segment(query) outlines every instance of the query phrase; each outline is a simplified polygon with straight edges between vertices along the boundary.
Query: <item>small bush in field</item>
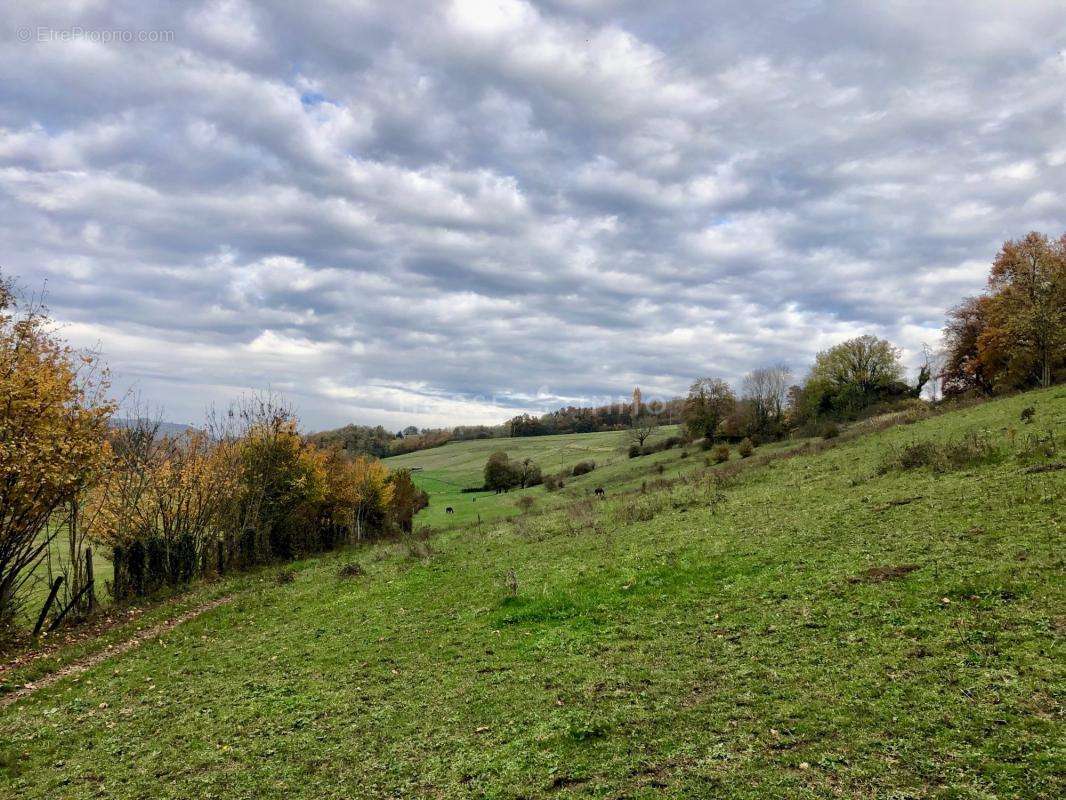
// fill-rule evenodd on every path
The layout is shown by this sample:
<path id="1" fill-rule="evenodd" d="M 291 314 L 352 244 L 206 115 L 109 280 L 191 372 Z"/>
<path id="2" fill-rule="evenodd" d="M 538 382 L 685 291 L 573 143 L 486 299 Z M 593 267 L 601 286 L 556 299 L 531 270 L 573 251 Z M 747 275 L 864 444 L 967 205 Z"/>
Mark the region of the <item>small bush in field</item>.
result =
<path id="1" fill-rule="evenodd" d="M 572 467 L 571 474 L 572 476 L 577 477 L 592 472 L 595 468 L 595 462 L 591 460 L 579 462 Z"/>
<path id="2" fill-rule="evenodd" d="M 548 475 L 543 478 L 543 485 L 546 491 L 552 492 L 561 489 L 565 487 L 565 483 L 562 476 L 552 474 L 554 475 Z"/>
<path id="3" fill-rule="evenodd" d="M 1026 407 L 1021 411 L 1020 418 L 1023 423 L 1028 424 L 1032 422 L 1035 415 L 1035 407 L 1030 405 Z"/>
<path id="4" fill-rule="evenodd" d="M 1027 435 L 1018 450 L 1018 457 L 1024 461 L 1040 458 L 1052 458 L 1058 455 L 1060 445 L 1053 430 L 1050 429 Z"/>
<path id="5" fill-rule="evenodd" d="M 650 521 L 665 509 L 665 501 L 661 493 L 651 493 L 628 498 L 619 506 L 615 508 L 613 513 L 617 522 L 621 524 L 627 524 Z"/>
<path id="6" fill-rule="evenodd" d="M 665 466 L 661 463 L 660 463 L 656 465 L 656 472 L 661 475 L 664 474 L 665 470 Z"/>
<path id="7" fill-rule="evenodd" d="M 596 506 L 591 498 L 584 498 L 571 504 L 564 514 L 564 525 L 567 532 L 571 535 L 590 532 L 599 533 L 599 514 Z"/>
<path id="8" fill-rule="evenodd" d="M 712 452 L 712 457 L 716 463 L 723 463 L 729 460 L 730 456 L 730 449 L 728 445 L 724 444 L 720 444 L 715 447 Z"/>
<path id="9" fill-rule="evenodd" d="M 535 504 L 535 499 L 529 495 L 524 495 L 516 500 L 516 505 L 520 511 L 527 513 L 532 510 Z"/>
<path id="10" fill-rule="evenodd" d="M 819 435 L 824 439 L 832 439 L 838 437 L 840 434 L 840 427 L 835 423 L 831 422 L 825 424 L 821 429 Z"/>
<path id="11" fill-rule="evenodd" d="M 401 540 L 406 555 L 411 559 L 424 560 L 430 557 L 434 552 L 429 540 L 434 532 L 431 526 L 423 525 L 412 532 L 404 535 Z"/>
<path id="12" fill-rule="evenodd" d="M 740 444 L 738 448 L 738 452 L 741 457 L 744 458 L 750 457 L 754 451 L 754 444 L 750 438 L 745 438 Z"/>
<path id="13" fill-rule="evenodd" d="M 424 560 L 429 558 L 433 553 L 432 547 L 428 541 L 416 540 L 408 540 L 404 542 L 404 550 L 407 557 L 416 560 Z"/>
<path id="14" fill-rule="evenodd" d="M 365 571 L 361 564 L 357 562 L 353 562 L 342 565 L 338 572 L 338 577 L 345 579 L 359 577 L 365 575 Z"/>
<path id="15" fill-rule="evenodd" d="M 712 440 L 708 437 L 707 437 L 699 441 L 699 446 L 702 451 L 707 452 L 712 450 L 713 444 Z"/>
<path id="16" fill-rule="evenodd" d="M 527 462 L 524 466 L 524 486 L 529 487 L 540 485 L 544 482 L 540 467 L 534 464 L 527 459 Z"/>
<path id="17" fill-rule="evenodd" d="M 929 467 L 935 472 L 944 472 L 981 464 L 996 463 L 1006 457 L 1005 449 L 987 433 L 971 432 L 963 437 L 942 442 L 928 441 L 916 441 L 888 453 L 883 460 L 879 470 L 883 474 L 893 470 L 905 471 Z"/>
<path id="18" fill-rule="evenodd" d="M 296 573 L 294 570 L 288 569 L 278 572 L 275 577 L 275 580 L 278 585 L 283 585 L 292 583 L 295 581 Z"/>
<path id="19" fill-rule="evenodd" d="M 674 448 L 684 443 L 680 436 L 671 436 L 659 441 L 648 444 L 639 450 L 639 455 L 648 455 Z"/>
<path id="20" fill-rule="evenodd" d="M 635 444 L 631 444 L 628 450 L 628 457 L 632 459 L 638 457 L 642 454 L 641 447 L 637 444 L 633 443 Z"/>
<path id="21" fill-rule="evenodd" d="M 938 447 L 934 442 L 922 441 L 908 444 L 887 456 L 881 466 L 881 472 L 886 472 L 892 469 L 905 471 L 933 465 L 938 459 Z"/>
<path id="22" fill-rule="evenodd" d="M 959 468 L 979 464 L 995 463 L 1002 460 L 1006 456 L 1003 447 L 989 434 L 970 433 L 960 439 L 947 442 L 943 448 L 944 456 L 948 468 Z"/>

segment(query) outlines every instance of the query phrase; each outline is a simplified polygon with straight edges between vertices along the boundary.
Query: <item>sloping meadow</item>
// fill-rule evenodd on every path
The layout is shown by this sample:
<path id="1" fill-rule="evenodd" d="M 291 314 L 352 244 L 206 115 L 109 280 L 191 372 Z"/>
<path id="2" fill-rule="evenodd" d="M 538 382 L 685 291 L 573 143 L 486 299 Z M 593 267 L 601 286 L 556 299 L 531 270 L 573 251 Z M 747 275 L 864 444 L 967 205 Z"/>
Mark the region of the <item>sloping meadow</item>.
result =
<path id="1" fill-rule="evenodd" d="M 418 547 L 394 543 L 296 563 L 292 582 L 254 581 L 231 602 L 71 681 L 61 682 L 0 712 L 0 795 L 18 797 L 373 797 L 724 796 L 1057 797 L 1063 792 L 1063 523 L 1066 390 L 1058 388 L 1007 399 L 748 467 L 706 468 L 698 458 L 681 478 L 649 479 L 603 498 L 577 498 L 541 514 L 447 532 Z M 998 449 L 997 456 L 914 464 L 893 459 L 915 444 L 951 445 L 974 435 Z M 354 557 L 362 569 L 341 571 Z"/>

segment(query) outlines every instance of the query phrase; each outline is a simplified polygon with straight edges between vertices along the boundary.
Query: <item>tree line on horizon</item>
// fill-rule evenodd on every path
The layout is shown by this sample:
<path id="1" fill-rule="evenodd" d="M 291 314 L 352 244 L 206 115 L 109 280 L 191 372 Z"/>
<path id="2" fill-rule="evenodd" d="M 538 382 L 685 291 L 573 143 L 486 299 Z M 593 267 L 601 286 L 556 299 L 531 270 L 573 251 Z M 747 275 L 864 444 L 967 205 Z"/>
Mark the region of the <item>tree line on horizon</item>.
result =
<path id="1" fill-rule="evenodd" d="M 683 424 L 691 438 L 779 438 L 793 431 L 844 421 L 920 397 L 927 386 L 935 398 L 985 397 L 1058 383 L 1066 378 L 1066 233 L 1057 240 L 1033 231 L 1022 239 L 1006 241 L 992 264 L 985 293 L 965 299 L 948 311 L 941 348 L 925 347 L 923 362 L 913 383 L 908 383 L 900 349 L 888 341 L 869 335 L 853 338 L 819 353 L 801 383 L 792 383 L 794 373 L 784 364 L 751 370 L 740 382 L 739 392 L 722 378 L 706 377 L 694 381 L 687 396 L 644 403 L 639 399 L 592 407 L 569 406 L 537 416 L 521 413 L 502 425 L 443 428 L 390 435 L 382 428 L 352 426 L 313 435 L 311 440 L 381 457 L 441 446 L 451 441 L 629 430 L 646 431 L 637 446 L 644 447 L 649 430 L 662 425 Z"/>
<path id="2" fill-rule="evenodd" d="M 1006 241 L 993 262 L 985 293 L 965 299 L 948 311 L 942 349 L 925 348 L 925 357 L 914 383 L 908 383 L 900 349 L 888 341 L 871 335 L 858 336 L 818 353 L 802 384 L 790 384 L 791 373 L 785 365 L 753 370 L 743 378 L 739 396 L 725 380 L 704 377 L 694 382 L 682 406 L 686 430 L 691 438 L 736 440 L 783 437 L 793 431 L 812 432 L 817 425 L 855 419 L 919 400 L 926 385 L 938 388 L 932 393 L 949 401 L 969 397 L 984 397 L 1042 387 L 1066 380 L 1066 234 L 1055 240 L 1034 231 L 1022 239 Z"/>

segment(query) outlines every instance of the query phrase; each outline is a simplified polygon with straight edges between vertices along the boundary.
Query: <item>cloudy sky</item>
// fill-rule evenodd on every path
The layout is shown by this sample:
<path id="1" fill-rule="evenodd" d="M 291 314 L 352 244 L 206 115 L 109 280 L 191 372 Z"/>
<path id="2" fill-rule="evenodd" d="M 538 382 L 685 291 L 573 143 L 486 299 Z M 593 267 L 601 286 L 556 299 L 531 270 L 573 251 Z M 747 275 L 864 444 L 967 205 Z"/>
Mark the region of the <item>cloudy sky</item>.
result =
<path id="1" fill-rule="evenodd" d="M 71 342 L 103 350 L 121 394 L 132 388 L 176 421 L 200 420 L 203 408 L 254 388 L 286 392 L 311 430 L 353 421 L 390 426 L 499 422 L 517 412 L 609 400 L 640 384 L 646 396 L 677 394 L 699 374 L 735 379 L 752 367 L 784 360 L 801 373 L 816 351 L 852 335 L 875 332 L 901 345 L 911 366 L 923 342 L 937 343 L 945 308 L 980 288 L 999 243 L 1033 229 L 1059 234 L 1066 228 L 1066 17 L 1061 0 L 822 1 L 475 0 L 447 2 L 84 2 L 0 2 L 0 268 L 34 291 L 46 285 L 50 307 Z"/>

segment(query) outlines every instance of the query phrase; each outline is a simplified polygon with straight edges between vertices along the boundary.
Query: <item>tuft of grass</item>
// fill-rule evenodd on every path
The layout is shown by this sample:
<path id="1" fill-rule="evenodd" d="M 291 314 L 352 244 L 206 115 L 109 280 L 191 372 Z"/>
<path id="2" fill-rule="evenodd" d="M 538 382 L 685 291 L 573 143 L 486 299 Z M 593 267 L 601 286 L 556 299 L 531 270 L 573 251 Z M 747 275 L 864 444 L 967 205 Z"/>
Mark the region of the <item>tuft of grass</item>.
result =
<path id="1" fill-rule="evenodd" d="M 432 545 L 428 541 L 412 538 L 403 539 L 402 547 L 407 558 L 418 561 L 423 561 L 430 558 L 434 552 Z"/>
<path id="2" fill-rule="evenodd" d="M 19 753 L 11 748 L 5 746 L 0 748 L 0 777 L 11 779 L 16 778 L 20 772 Z"/>
<path id="3" fill-rule="evenodd" d="M 566 730 L 566 734 L 568 738 L 576 742 L 586 742 L 607 737 L 609 730 L 608 725 L 603 722 L 590 718 L 581 718 L 570 721 Z"/>
<path id="4" fill-rule="evenodd" d="M 338 571 L 338 577 L 342 579 L 347 579 L 361 577 L 366 574 L 365 570 L 359 562 L 348 562 L 350 563 L 343 564 Z"/>
<path id="5" fill-rule="evenodd" d="M 401 535 L 400 547 L 406 558 L 419 561 L 424 561 L 428 559 L 435 553 L 430 541 L 435 532 L 431 526 L 423 525 L 415 528 L 411 531 Z"/>
<path id="6" fill-rule="evenodd" d="M 1029 433 L 1017 444 L 1017 455 L 1020 460 L 1028 462 L 1055 458 L 1064 448 L 1059 436 L 1054 429 L 1049 428 L 1045 430 Z"/>
<path id="7" fill-rule="evenodd" d="M 614 518 L 617 523 L 625 525 L 642 522 L 647 522 L 652 520 L 664 510 L 666 503 L 663 491 L 654 491 L 654 487 L 652 493 L 634 495 L 624 498 L 621 503 L 615 506 Z"/>

